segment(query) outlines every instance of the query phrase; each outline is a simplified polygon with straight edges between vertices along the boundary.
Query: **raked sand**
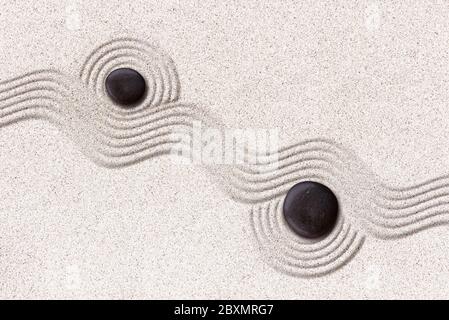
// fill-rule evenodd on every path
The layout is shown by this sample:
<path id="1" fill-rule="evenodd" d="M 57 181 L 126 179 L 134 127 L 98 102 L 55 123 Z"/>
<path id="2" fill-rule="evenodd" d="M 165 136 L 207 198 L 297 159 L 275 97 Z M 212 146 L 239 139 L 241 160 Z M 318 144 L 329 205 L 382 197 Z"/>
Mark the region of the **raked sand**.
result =
<path id="1" fill-rule="evenodd" d="M 449 7 L 442 1 L 409 1 L 397 4 L 374 1 L 169 1 L 34 1 L 4 2 L 0 15 L 0 164 L 0 242 L 0 298 L 279 298 L 299 299 L 328 298 L 443 298 L 449 295 L 449 255 L 447 178 L 449 122 L 447 115 L 449 77 L 447 48 Z M 150 118 L 142 128 L 157 132 L 154 119 L 160 114 L 165 124 L 199 118 L 222 128 L 278 128 L 283 166 L 268 179 L 234 169 L 183 164 L 167 157 L 163 134 L 144 142 L 142 132 L 128 126 Z M 312 245 L 291 237 L 276 212 L 293 179 L 315 177 L 331 186 L 340 200 L 342 220 L 327 241 Z M 127 123 L 129 115 L 109 104 L 101 85 L 109 69 L 126 64 L 142 69 L 145 77 L 154 79 L 160 96 L 148 97 L 142 115 Z M 314 147 L 325 166 L 308 170 L 309 154 Z M 156 65 L 162 72 L 150 73 Z"/>

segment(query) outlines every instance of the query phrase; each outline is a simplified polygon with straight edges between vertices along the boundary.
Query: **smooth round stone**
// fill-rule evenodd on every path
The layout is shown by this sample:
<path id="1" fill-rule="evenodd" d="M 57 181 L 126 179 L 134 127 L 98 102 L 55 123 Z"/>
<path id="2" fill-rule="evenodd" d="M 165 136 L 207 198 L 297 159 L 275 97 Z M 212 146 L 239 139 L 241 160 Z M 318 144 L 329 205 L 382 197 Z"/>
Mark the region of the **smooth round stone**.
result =
<path id="1" fill-rule="evenodd" d="M 110 98 L 116 103 L 125 107 L 130 107 L 134 106 L 142 100 L 146 93 L 146 83 L 141 74 L 134 70 L 129 68 L 122 68 L 112 71 L 108 76 L 105 82 L 106 90 Z"/>
<path id="2" fill-rule="evenodd" d="M 284 218 L 291 229 L 300 236 L 307 238 L 314 239 L 322 237 L 329 234 L 335 226 L 337 221 L 339 209 L 338 201 L 335 195 L 328 187 L 316 182 L 307 181 L 301 182 L 293 186 L 288 192 L 284 200 L 283 209 Z"/>

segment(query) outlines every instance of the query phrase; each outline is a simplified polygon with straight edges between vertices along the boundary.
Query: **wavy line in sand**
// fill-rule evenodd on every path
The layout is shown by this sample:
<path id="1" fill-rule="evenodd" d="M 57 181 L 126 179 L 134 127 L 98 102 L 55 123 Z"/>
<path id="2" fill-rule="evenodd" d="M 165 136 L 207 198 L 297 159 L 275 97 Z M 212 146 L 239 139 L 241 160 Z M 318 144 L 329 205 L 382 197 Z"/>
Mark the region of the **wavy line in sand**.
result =
<path id="1" fill-rule="evenodd" d="M 77 108 L 67 107 L 67 101 L 76 102 L 77 97 L 68 97 L 68 79 L 55 71 L 41 71 L 2 83 L 0 87 L 1 107 L 1 123 L 5 125 L 17 119 L 25 119 L 29 117 L 44 118 L 53 122 L 73 136 L 74 132 L 82 132 L 75 139 L 82 140 L 89 155 L 99 164 L 110 167 L 129 165 L 151 157 L 170 153 L 171 148 L 177 141 L 170 139 L 170 134 L 174 128 L 190 129 L 191 120 L 204 120 L 205 116 L 200 114 L 195 105 L 173 104 L 155 106 L 127 121 L 112 121 L 108 118 L 92 117 L 88 111 L 94 109 L 88 104 L 78 104 Z M 375 180 L 354 172 L 352 162 L 346 151 L 331 141 L 322 139 L 315 139 L 301 142 L 278 151 L 278 168 L 270 171 L 260 168 L 264 166 L 232 168 L 232 174 L 225 173 L 223 181 L 228 184 L 230 193 L 238 200 L 252 203 L 269 200 L 285 193 L 293 183 L 303 180 L 319 180 L 329 185 L 336 185 L 338 190 L 346 190 L 343 182 L 360 185 L 362 179 L 376 186 Z M 375 234 L 384 238 L 403 236 L 447 221 L 446 211 L 441 209 L 447 202 L 438 203 L 434 205 L 426 205 L 436 199 L 432 198 L 406 209 L 411 213 L 399 214 L 390 210 L 378 210 L 371 222 Z M 438 185 L 439 181 L 431 181 L 430 186 L 426 184 L 415 188 L 408 188 L 406 192 L 413 191 L 424 197 L 427 192 L 435 192 L 434 184 Z M 378 209 L 384 209 L 377 201 Z M 266 165 L 273 165 L 267 160 Z M 390 190 L 386 188 L 377 190 Z M 353 179 L 358 176 L 358 181 Z"/>
<path id="2" fill-rule="evenodd" d="M 5 126 L 19 121 L 31 119 L 45 119 L 56 125 L 78 144 L 92 160 L 103 166 L 114 167 L 129 165 L 157 155 L 168 154 L 173 144 L 178 142 L 171 137 L 173 130 L 188 130 L 193 120 L 207 120 L 207 114 L 196 105 L 177 103 L 179 92 L 179 82 L 173 61 L 156 48 L 142 41 L 126 38 L 120 38 L 105 43 L 91 53 L 84 64 L 80 74 L 84 82 L 80 82 L 55 70 L 45 70 L 33 72 L 23 76 L 0 82 L 0 125 Z M 95 86 L 103 86 L 102 73 L 110 62 L 129 63 L 130 59 L 139 60 L 140 71 L 145 75 L 148 82 L 155 84 L 147 97 L 138 110 L 126 111 L 115 106 L 109 101 L 86 90 L 86 85 L 95 90 Z"/>
<path id="3" fill-rule="evenodd" d="M 53 123 L 74 140 L 93 161 L 102 166 L 117 167 L 131 165 L 149 158 L 170 153 L 174 144 L 180 142 L 172 137 L 173 130 L 182 130 L 191 135 L 191 122 L 197 120 L 204 121 L 224 129 L 221 122 L 196 105 L 178 102 L 180 90 L 179 80 L 173 61 L 159 49 L 140 40 L 122 37 L 107 42 L 96 49 L 89 55 L 80 72 L 81 81 L 62 74 L 56 70 L 41 70 L 8 80 L 0 82 L 0 126 L 5 126 L 26 119 L 44 119 Z M 347 202 L 355 204 L 357 211 L 363 210 L 367 215 L 356 217 L 365 222 L 366 230 L 376 236 L 383 238 L 393 238 L 405 236 L 433 226 L 449 223 L 449 176 L 444 176 L 402 188 L 387 186 L 365 166 L 359 158 L 333 141 L 324 139 L 309 139 L 289 146 L 267 155 L 256 155 L 257 164 L 227 168 L 207 167 L 220 179 L 231 196 L 236 200 L 256 204 L 251 216 L 253 229 L 259 244 L 278 268 L 291 274 L 309 276 L 324 274 L 345 263 L 354 254 L 342 252 L 339 248 L 350 248 L 353 244 L 340 234 L 359 234 L 342 221 L 336 232 L 318 244 L 304 243 L 287 229 L 281 220 L 279 200 L 293 184 L 303 180 L 312 180 L 325 183 L 345 196 Z M 148 81 L 150 93 L 139 107 L 133 110 L 123 110 L 104 98 L 104 80 L 109 72 L 118 67 L 132 67 L 142 73 Z M 353 215 L 352 211 L 343 208 L 343 217 Z M 358 186 L 359 190 L 351 191 L 354 185 Z M 278 257 L 272 255 L 278 251 L 282 254 Z M 276 214 L 272 214 L 272 207 L 276 208 Z M 275 203 L 265 208 L 265 203 Z M 276 232 L 283 236 L 276 238 Z M 252 152 L 246 149 L 247 156 Z M 324 242 L 329 245 L 320 247 Z"/>
<path id="4" fill-rule="evenodd" d="M 395 238 L 404 237 L 431 227 L 449 223 L 449 198 L 447 180 L 433 179 L 428 182 L 404 188 L 393 188 L 382 183 L 380 179 L 368 169 L 358 157 L 348 150 L 330 140 L 322 139 L 309 139 L 279 150 L 277 167 L 267 160 L 266 165 L 273 169 L 267 170 L 259 170 L 257 166 L 233 168 L 229 189 L 232 196 L 240 201 L 254 203 L 269 201 L 277 197 L 285 195 L 291 186 L 300 181 L 310 180 L 323 183 L 344 194 L 361 210 L 367 214 L 359 217 L 367 231 L 380 238 Z M 354 187 L 358 187 L 356 193 L 346 193 Z"/>

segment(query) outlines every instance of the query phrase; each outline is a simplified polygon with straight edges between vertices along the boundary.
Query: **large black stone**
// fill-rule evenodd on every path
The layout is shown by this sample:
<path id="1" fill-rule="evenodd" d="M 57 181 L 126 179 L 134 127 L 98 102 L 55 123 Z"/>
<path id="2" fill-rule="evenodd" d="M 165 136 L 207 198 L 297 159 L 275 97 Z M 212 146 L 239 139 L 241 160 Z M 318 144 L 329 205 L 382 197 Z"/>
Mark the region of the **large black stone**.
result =
<path id="1" fill-rule="evenodd" d="M 117 69 L 111 72 L 106 79 L 105 84 L 107 93 L 114 102 L 124 107 L 132 107 L 139 103 L 144 97 L 146 93 L 146 83 L 141 74 L 134 70 L 129 68 L 120 68 L 122 69 Z"/>
<path id="2" fill-rule="evenodd" d="M 339 212 L 338 200 L 332 191 L 327 187 L 319 183 L 307 181 L 301 182 L 293 186 L 288 192 L 284 200 L 283 209 L 284 218 L 291 229 L 300 236 L 313 239 L 322 237 L 330 233 L 336 224 Z"/>

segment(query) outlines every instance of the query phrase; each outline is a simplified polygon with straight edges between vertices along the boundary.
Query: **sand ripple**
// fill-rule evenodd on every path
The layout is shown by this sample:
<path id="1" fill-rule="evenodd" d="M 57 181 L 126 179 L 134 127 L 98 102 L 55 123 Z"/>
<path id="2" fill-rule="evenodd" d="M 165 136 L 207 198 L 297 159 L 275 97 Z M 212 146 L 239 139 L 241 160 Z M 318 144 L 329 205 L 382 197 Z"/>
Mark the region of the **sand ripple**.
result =
<path id="1" fill-rule="evenodd" d="M 314 276 L 328 273 L 347 263 L 356 253 L 367 235 L 388 239 L 406 236 L 428 228 L 449 222 L 449 174 L 405 187 L 395 187 L 387 185 L 376 175 L 353 153 L 331 139 L 317 138 L 300 141 L 270 154 L 256 156 L 259 164 L 232 166 L 209 165 L 205 166 L 220 182 L 231 197 L 239 202 L 251 203 L 250 224 L 258 247 L 271 265 L 284 272 L 299 276 Z M 0 82 L 0 126 L 5 126 L 29 119 L 41 119 L 51 122 L 67 135 L 97 164 L 107 167 L 119 167 L 131 165 L 152 157 L 169 154 L 175 144 L 180 143 L 171 134 L 177 129 L 192 135 L 192 122 L 198 120 L 217 128 L 225 129 L 221 122 L 197 104 L 180 102 L 180 84 L 174 63 L 162 50 L 143 41 L 127 37 L 122 37 L 107 42 L 92 51 L 81 68 L 78 78 L 63 74 L 57 70 L 38 70 L 15 78 Z M 339 223 L 331 235 L 317 242 L 307 242 L 292 234 L 282 219 L 282 201 L 288 190 L 295 184 L 305 180 L 313 180 L 327 185 L 336 193 L 341 205 L 341 215 Z M 122 66 L 137 69 L 148 81 L 149 93 L 141 105 L 133 110 L 125 110 L 111 103 L 105 94 L 104 82 L 109 72 Z M 253 152 L 247 150 L 248 157 Z"/>

